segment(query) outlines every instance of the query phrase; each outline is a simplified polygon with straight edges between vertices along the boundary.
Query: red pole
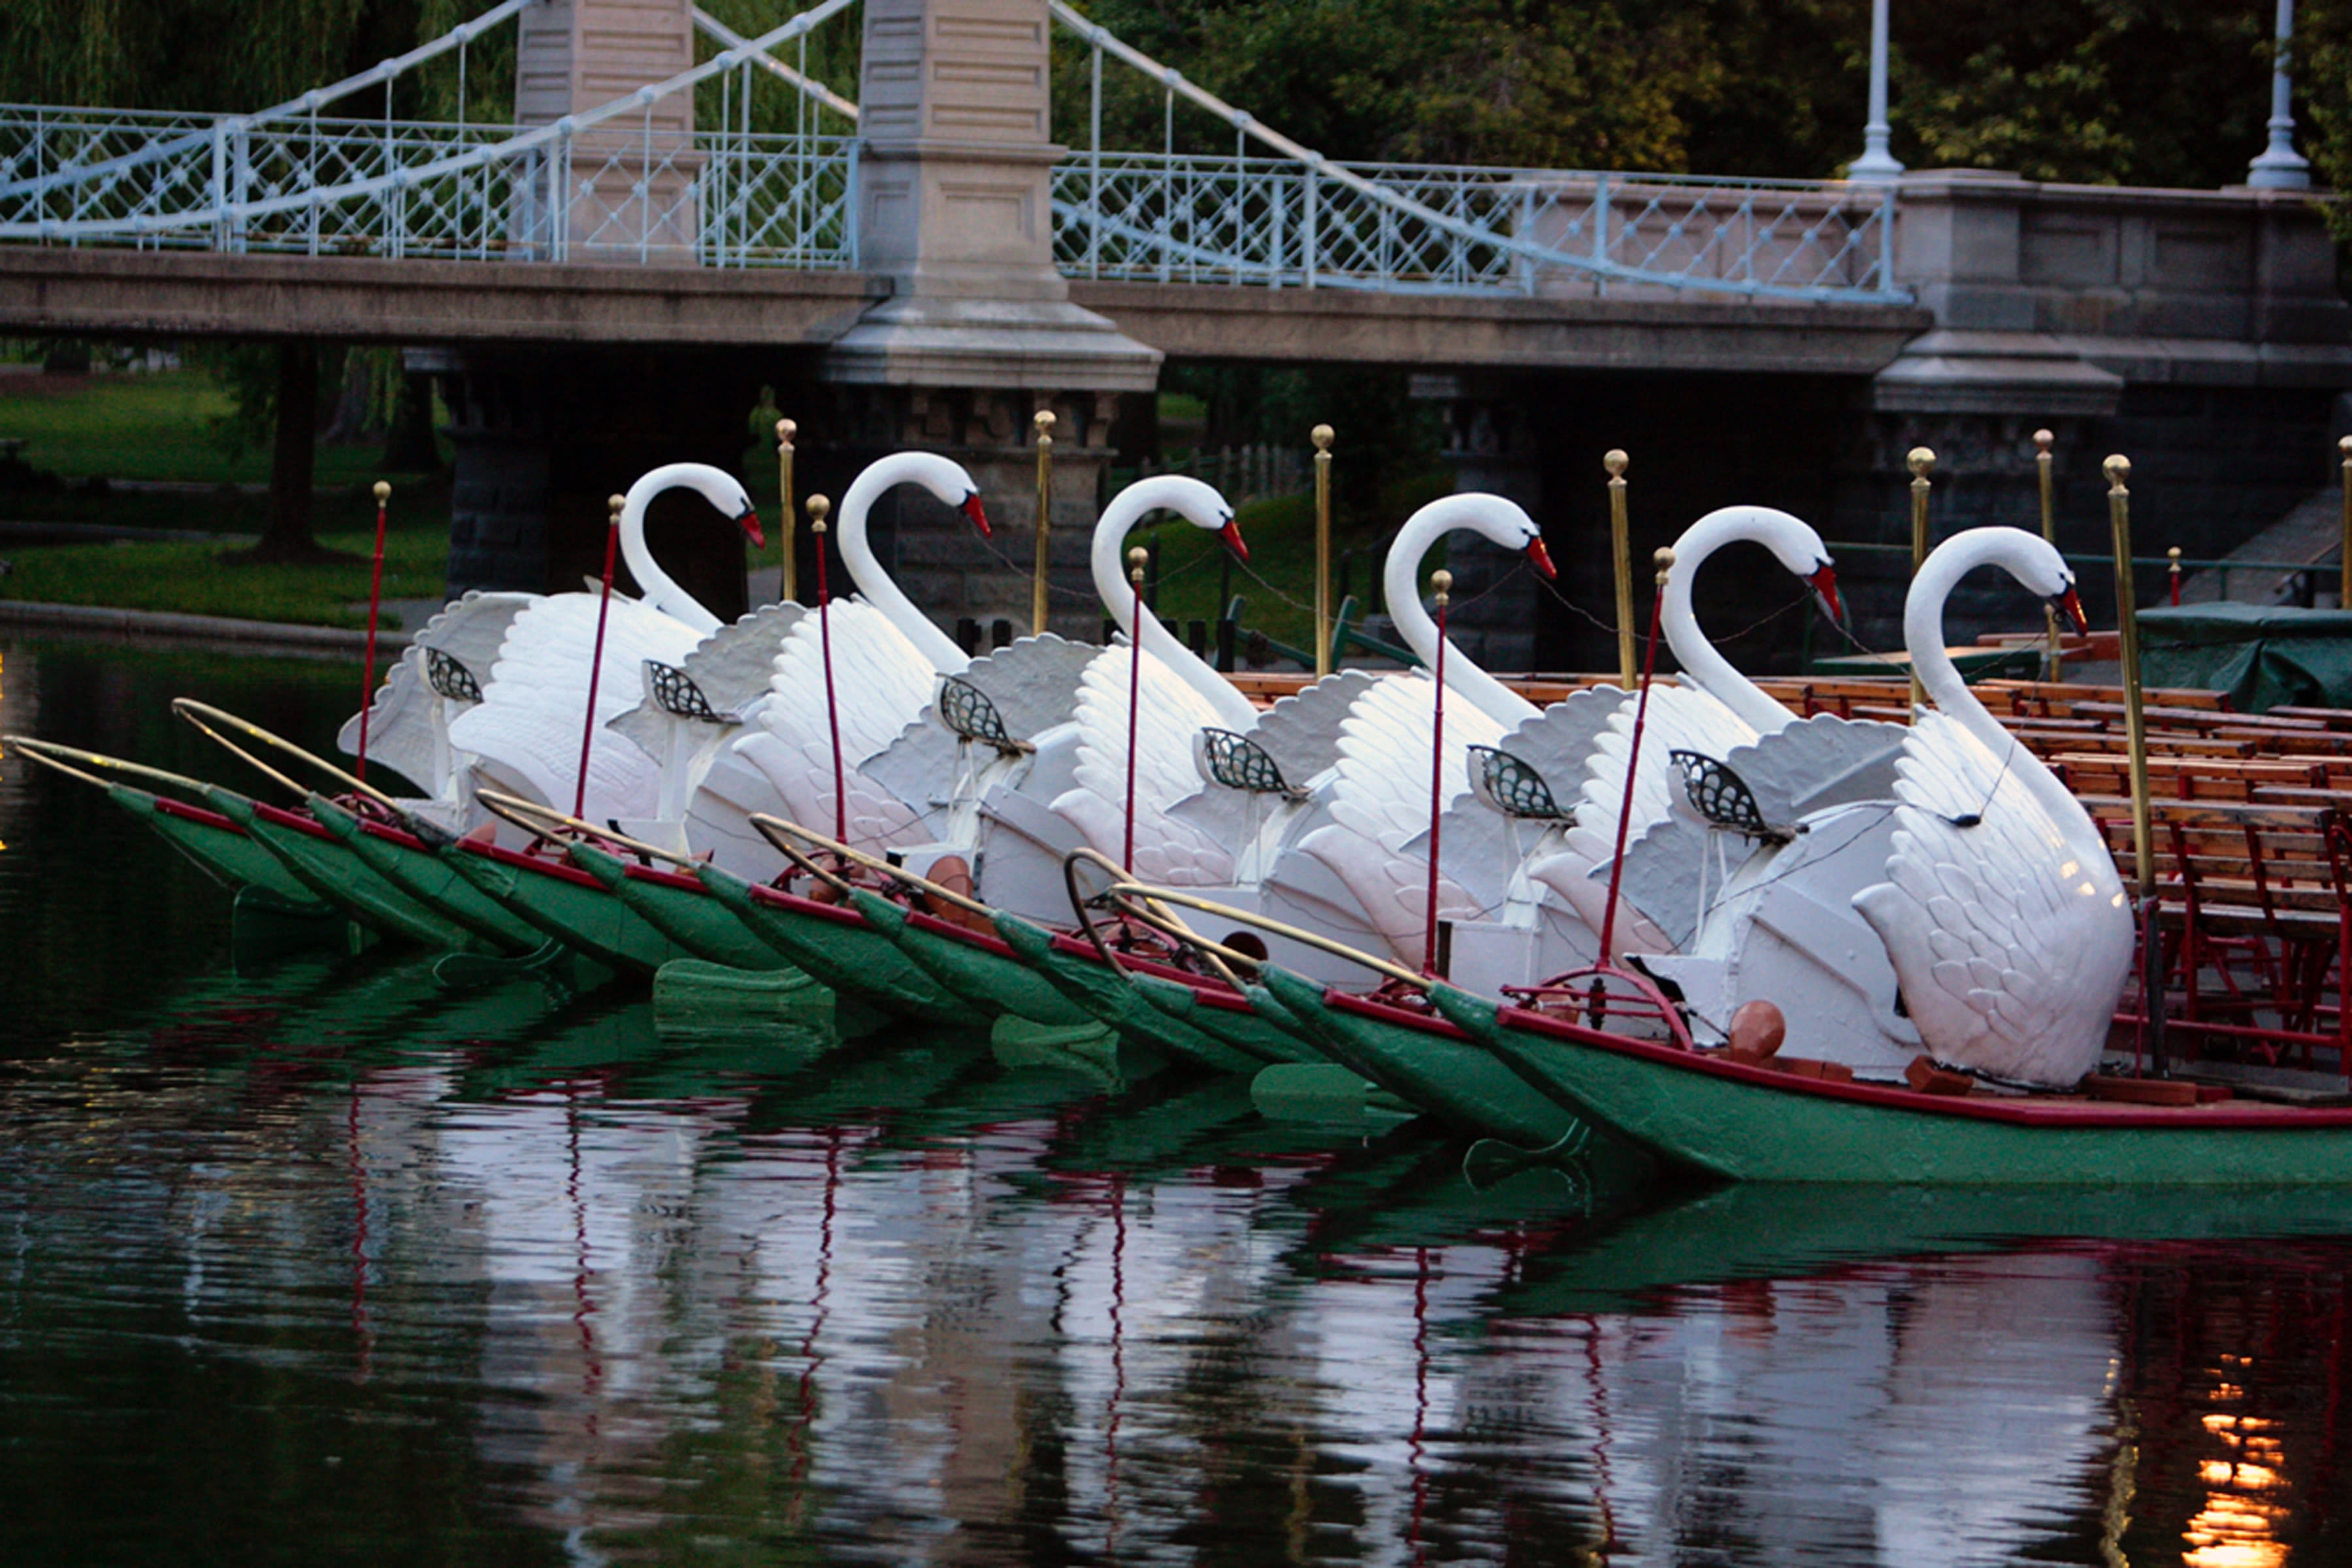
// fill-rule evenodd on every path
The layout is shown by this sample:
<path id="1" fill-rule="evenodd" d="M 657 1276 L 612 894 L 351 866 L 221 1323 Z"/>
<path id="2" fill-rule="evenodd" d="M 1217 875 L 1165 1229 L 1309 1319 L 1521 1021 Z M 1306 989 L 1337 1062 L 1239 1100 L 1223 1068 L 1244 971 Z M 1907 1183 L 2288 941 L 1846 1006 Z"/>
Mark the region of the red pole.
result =
<path id="1" fill-rule="evenodd" d="M 385 521 L 390 485 L 380 479 L 373 488 L 378 505 L 373 563 L 371 595 L 360 716 L 361 724 L 355 776 L 364 783 L 368 746 L 370 710 L 372 704 L 385 542 Z"/>
<path id="2" fill-rule="evenodd" d="M 837 697 L 830 647 L 829 611 L 825 540 L 830 506 L 828 498 L 813 494 L 806 502 L 815 540 L 821 653 L 835 790 L 835 839 L 845 845 L 845 769 L 840 743 Z"/>
<path id="3" fill-rule="evenodd" d="M 1642 739 L 1646 719 L 1646 706 L 1652 682 L 1667 572 L 1673 563 L 1673 550 L 1661 548 L 1656 553 L 1657 584 L 1628 758 L 1625 787 L 1621 803 L 1598 962 L 1605 966 L 1612 962 L 1613 929 L 1617 910 L 1624 848 L 1630 825 L 1631 804 L 1634 792 Z"/>
<path id="4" fill-rule="evenodd" d="M 1142 593 L 1149 552 L 1139 546 L 1128 552 L 1134 592 L 1132 621 L 1129 710 L 1125 786 L 1125 837 L 1122 867 L 1131 877 L 1135 832 L 1135 801 L 1138 733 L 1139 715 L 1139 679 L 1143 655 L 1141 632 L 1146 610 Z"/>
<path id="5" fill-rule="evenodd" d="M 1434 675 L 1430 845 L 1425 910 L 1423 974 L 1436 974 L 1437 913 L 1439 883 L 1439 826 L 1443 805 L 1444 744 L 1443 740 L 1445 690 L 1446 625 L 1452 574 L 1443 569 L 1433 574 L 1437 626 L 1439 634 Z"/>
<path id="6" fill-rule="evenodd" d="M 583 816 L 589 762 L 595 722 L 594 718 L 613 583 L 620 514 L 625 503 L 624 496 L 614 495 L 608 499 L 609 519 L 596 634 L 594 641 L 572 815 L 575 819 Z"/>

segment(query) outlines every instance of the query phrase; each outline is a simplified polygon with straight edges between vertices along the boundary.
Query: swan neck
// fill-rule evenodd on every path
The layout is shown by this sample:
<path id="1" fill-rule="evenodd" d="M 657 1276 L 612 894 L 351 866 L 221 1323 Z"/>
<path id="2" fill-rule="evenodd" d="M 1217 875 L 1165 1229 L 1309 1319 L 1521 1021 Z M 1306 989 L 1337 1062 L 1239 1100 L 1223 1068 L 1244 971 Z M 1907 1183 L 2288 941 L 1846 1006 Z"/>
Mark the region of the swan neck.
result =
<path id="1" fill-rule="evenodd" d="M 1425 511 L 1406 521 L 1390 550 L 1383 568 L 1383 593 L 1390 618 L 1403 641 L 1433 675 L 1438 667 L 1439 635 L 1436 623 L 1421 603 L 1418 588 L 1421 564 L 1438 538 L 1454 529 L 1472 526 L 1465 521 Z M 1447 686 L 1508 730 L 1538 713 L 1538 707 L 1511 690 L 1464 654 L 1451 637 L 1444 640 L 1444 666 Z"/>
<path id="2" fill-rule="evenodd" d="M 1964 534 L 1933 553 L 1916 577 L 1906 596 L 1904 624 L 1906 647 L 1923 692 L 1935 707 L 1967 731 L 2009 767 L 2070 835 L 2083 816 L 2080 805 L 2039 759 L 2003 728 L 1968 686 L 1946 647 L 1943 624 L 1947 599 L 1961 579 L 1978 565 L 2002 563 L 2007 542 L 1999 531 L 1987 530 L 1975 539 Z"/>
<path id="3" fill-rule="evenodd" d="M 1718 700 L 1759 733 L 1772 733 L 1787 726 L 1793 715 L 1732 665 L 1707 638 L 1696 621 L 1692 601 L 1692 585 L 1699 567 L 1722 545 L 1738 539 L 1763 542 L 1760 536 L 1766 526 L 1751 517 L 1717 521 L 1704 519 L 1685 531 L 1676 543 L 1674 566 L 1669 572 L 1660 613 L 1662 632 L 1681 669 L 1696 686 Z"/>
<path id="4" fill-rule="evenodd" d="M 667 465 L 655 469 L 639 479 L 626 493 L 619 521 L 619 542 L 624 560 L 640 589 L 642 601 L 706 636 L 719 628 L 719 619 L 657 565 L 645 539 L 646 514 L 653 496 L 688 483 L 679 465 Z"/>
<path id="5" fill-rule="evenodd" d="M 1223 725 L 1238 731 L 1249 730 L 1257 717 L 1255 708 L 1223 676 L 1167 631 L 1155 616 L 1144 615 L 1139 629 L 1137 625 L 1134 584 L 1126 576 L 1123 558 L 1126 537 L 1135 524 L 1153 505 L 1148 495 L 1137 496 L 1133 486 L 1112 500 L 1098 520 L 1092 541 L 1090 563 L 1096 588 L 1113 621 L 1130 641 L 1168 667 L 1211 704 Z"/>
<path id="6" fill-rule="evenodd" d="M 938 671 L 961 674 L 971 663 L 969 657 L 903 594 L 873 552 L 868 537 L 868 518 L 873 505 L 882 493 L 900 483 L 917 482 L 913 464 L 887 457 L 868 465 L 848 487 L 835 513 L 835 537 L 850 576 L 859 594 L 915 646 Z"/>

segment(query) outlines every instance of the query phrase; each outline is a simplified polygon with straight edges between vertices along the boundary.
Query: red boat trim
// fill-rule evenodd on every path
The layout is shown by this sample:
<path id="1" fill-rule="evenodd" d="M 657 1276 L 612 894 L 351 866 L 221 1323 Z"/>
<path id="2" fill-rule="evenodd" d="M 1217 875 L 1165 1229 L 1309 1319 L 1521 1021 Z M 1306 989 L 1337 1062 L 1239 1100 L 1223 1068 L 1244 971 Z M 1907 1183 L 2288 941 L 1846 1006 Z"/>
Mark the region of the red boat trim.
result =
<path id="1" fill-rule="evenodd" d="M 246 836 L 244 829 L 231 819 L 212 810 L 159 795 L 151 795 L 150 799 L 159 812 L 207 826 L 225 830 L 240 837 Z"/>
<path id="2" fill-rule="evenodd" d="M 1252 1010 L 1248 998 L 1229 989 L 1219 980 L 1187 971 L 1164 962 L 1135 954 L 1120 954 L 1120 967 L 1181 984 L 1192 990 L 1199 1003 L 1230 1011 L 1246 1013 Z M 1055 948 L 1069 956 L 1077 957 L 1099 966 L 1102 960 L 1090 942 L 1066 932 L 1055 932 L 1052 939 Z"/>
<path id="3" fill-rule="evenodd" d="M 854 908 L 822 903 L 763 884 L 749 884 L 750 893 L 754 900 L 796 914 L 817 917 L 863 928 L 866 923 Z"/>
<path id="4" fill-rule="evenodd" d="M 329 839 L 332 837 L 324 826 L 312 817 L 258 801 L 253 803 L 257 816 L 272 825 L 304 833 L 320 839 Z"/>
<path id="5" fill-rule="evenodd" d="M 1014 958 L 1013 949 L 1000 937 L 952 923 L 924 911 L 908 909 L 907 914 L 908 923 L 929 933 L 961 941 L 995 955 Z"/>
<path id="6" fill-rule="evenodd" d="M 516 869 L 532 871 L 569 881 L 597 891 L 604 891 L 603 886 L 590 874 L 571 866 L 495 845 L 487 845 L 472 840 L 459 840 L 460 844 L 468 850 L 483 855 Z"/>
<path id="7" fill-rule="evenodd" d="M 361 830 L 404 848 L 420 850 L 428 849 L 423 840 L 405 830 L 383 822 L 362 817 L 355 818 Z"/>
<path id="8" fill-rule="evenodd" d="M 2237 1100 L 2179 1107 L 2152 1107 L 2099 1100 L 1929 1095 L 1903 1087 L 1809 1079 L 1654 1043 L 1601 1033 L 1560 1018 L 1511 1006 L 1497 1011 L 1502 1025 L 1685 1071 L 1726 1079 L 1785 1094 L 1837 1100 L 1912 1113 L 2037 1127 L 2213 1129 L 2217 1128 L 2327 1129 L 2352 1126 L 2352 1107 L 2303 1108 Z"/>
<path id="9" fill-rule="evenodd" d="M 1325 1004 L 1339 1010 L 1375 1018 L 1383 1023 L 1415 1028 L 1455 1041 L 1475 1044 L 1464 1031 L 1442 1016 L 1411 1011 L 1367 995 L 1338 991 L 1327 987 L 1324 997 Z"/>
<path id="10" fill-rule="evenodd" d="M 628 877 L 632 879 L 708 896 L 709 889 L 695 877 L 654 867 L 632 864 L 625 867 Z"/>

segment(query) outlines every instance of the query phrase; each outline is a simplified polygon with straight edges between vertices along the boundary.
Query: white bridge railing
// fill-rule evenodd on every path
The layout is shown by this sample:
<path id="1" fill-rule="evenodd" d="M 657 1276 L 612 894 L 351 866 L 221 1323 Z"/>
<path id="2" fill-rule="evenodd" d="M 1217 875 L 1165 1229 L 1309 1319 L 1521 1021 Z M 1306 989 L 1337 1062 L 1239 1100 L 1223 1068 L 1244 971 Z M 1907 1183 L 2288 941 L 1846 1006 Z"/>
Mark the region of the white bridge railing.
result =
<path id="1" fill-rule="evenodd" d="M 1769 298 L 1880 302 L 1905 299 L 1886 272 L 1893 193 L 1821 183 L 1708 180 L 1686 176 L 1412 165 L 1307 164 L 1286 159 L 1135 153 L 1080 154 L 1054 170 L 1056 259 L 1066 275 L 1098 279 L 1437 293 L 1733 293 Z"/>
<path id="2" fill-rule="evenodd" d="M 855 268 L 857 142 L 854 138 L 703 131 L 688 139 L 609 127 L 536 135 L 534 128 L 311 118 L 272 121 L 0 106 L 0 239 L 263 253 L 476 260 L 685 261 L 718 267 Z M 509 152 L 527 133 L 537 144 Z"/>
<path id="3" fill-rule="evenodd" d="M 229 252 L 517 261 L 660 263 L 733 268 L 856 268 L 859 141 L 817 134 L 807 112 L 794 132 L 751 130 L 752 73 L 765 71 L 854 125 L 856 110 L 774 53 L 851 4 L 824 0 L 753 40 L 698 16 L 698 26 L 725 47 L 694 69 L 551 124 L 515 126 L 321 118 L 321 107 L 451 54 L 463 106 L 466 45 L 486 26 L 512 19 L 526 0 L 503 0 L 474 23 L 358 76 L 247 117 L 0 106 L 0 242 L 195 248 Z M 1338 163 L 1286 139 L 1053 0 L 1053 14 L 1093 52 L 1092 136 L 1053 171 L 1054 255 L 1065 274 L 1097 279 L 1434 293 L 1696 295 L 1878 304 L 1908 299 L 1890 276 L 1893 188 L 1826 182 L 1723 181 L 1687 176 Z M 1108 57 L 1160 83 L 1166 96 L 1167 142 L 1158 153 L 1102 147 L 1102 65 Z M 1222 120 L 1235 136 L 1232 156 L 1174 151 L 1178 100 Z M 716 129 L 657 128 L 655 105 L 709 81 L 720 96 Z"/>

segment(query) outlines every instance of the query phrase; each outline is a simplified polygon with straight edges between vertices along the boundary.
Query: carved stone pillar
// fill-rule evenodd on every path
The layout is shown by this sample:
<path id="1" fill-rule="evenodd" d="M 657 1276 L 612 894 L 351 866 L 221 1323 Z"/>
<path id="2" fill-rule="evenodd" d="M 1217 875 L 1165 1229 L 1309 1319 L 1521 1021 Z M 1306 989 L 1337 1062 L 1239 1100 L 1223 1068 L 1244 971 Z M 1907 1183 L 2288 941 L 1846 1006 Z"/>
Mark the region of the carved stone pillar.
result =
<path id="1" fill-rule="evenodd" d="M 563 212 L 564 256 L 568 260 L 694 265 L 698 222 L 693 190 L 698 158 L 693 148 L 692 94 L 680 91 L 572 139 L 568 175 L 558 187 L 559 165 L 547 164 L 540 196 Z M 515 117 L 517 125 L 544 124 L 606 104 L 694 66 L 690 7 L 677 0 L 544 0 L 519 16 Z M 542 223 L 538 231 L 515 237 L 539 250 L 552 244 L 553 236 Z"/>

